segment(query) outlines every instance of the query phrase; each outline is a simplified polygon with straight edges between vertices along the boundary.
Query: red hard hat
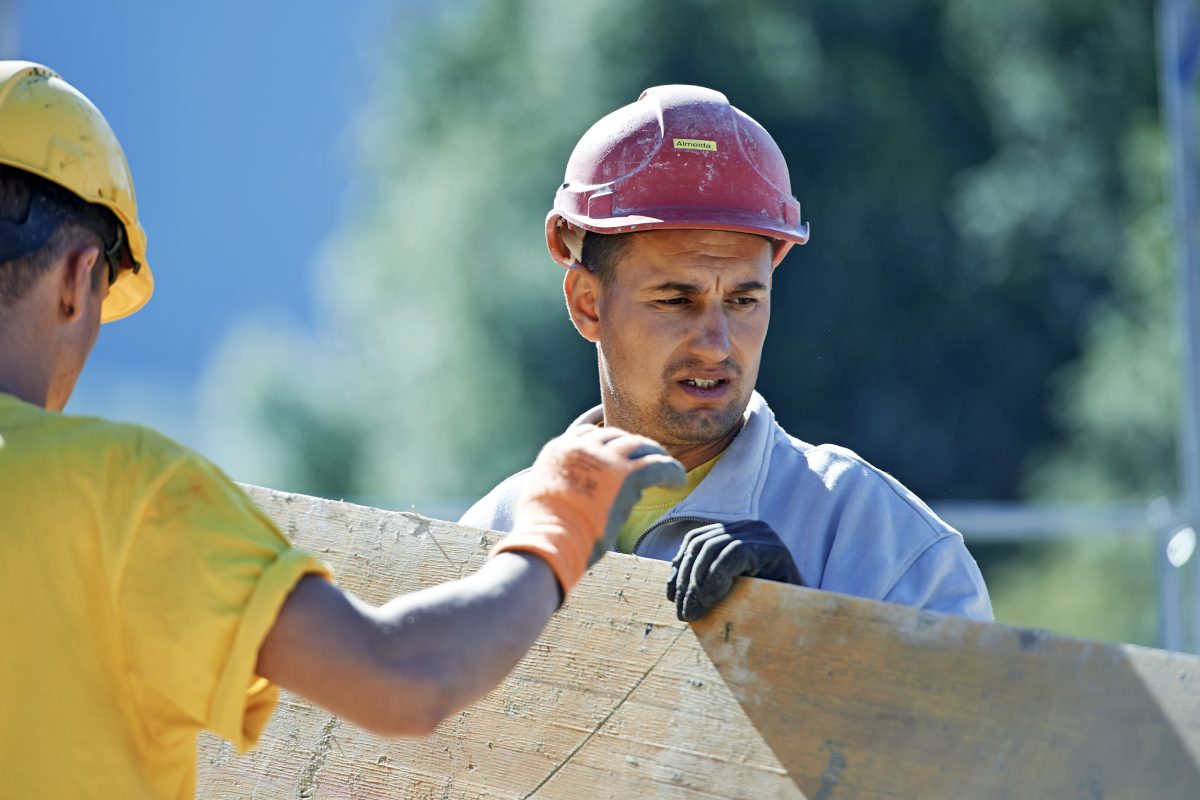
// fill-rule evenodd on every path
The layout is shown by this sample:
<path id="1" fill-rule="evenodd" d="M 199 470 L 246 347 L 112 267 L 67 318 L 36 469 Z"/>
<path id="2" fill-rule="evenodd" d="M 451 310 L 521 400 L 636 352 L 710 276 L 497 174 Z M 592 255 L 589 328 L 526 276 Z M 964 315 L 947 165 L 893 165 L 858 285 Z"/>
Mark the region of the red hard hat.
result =
<path id="1" fill-rule="evenodd" d="M 730 105 L 723 93 L 686 84 L 647 88 L 636 102 L 605 116 L 586 133 L 574 149 L 547 221 L 548 238 L 563 221 L 588 231 L 611 233 L 664 229 L 703 229 L 745 232 L 780 240 L 774 261 L 778 263 L 792 244 L 803 244 L 809 239 L 809 227 L 800 220 L 800 204 L 791 194 L 789 174 L 783 155 L 767 131 L 747 115 Z"/>

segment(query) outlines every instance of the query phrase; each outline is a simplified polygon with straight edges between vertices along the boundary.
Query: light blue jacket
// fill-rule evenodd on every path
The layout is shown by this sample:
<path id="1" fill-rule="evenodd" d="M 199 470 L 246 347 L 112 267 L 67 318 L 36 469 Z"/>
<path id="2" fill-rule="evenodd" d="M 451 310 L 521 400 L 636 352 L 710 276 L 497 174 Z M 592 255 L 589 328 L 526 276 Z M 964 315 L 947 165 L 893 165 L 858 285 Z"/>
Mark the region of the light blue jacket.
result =
<path id="1" fill-rule="evenodd" d="M 764 399 L 755 391 L 749 405 L 747 422 L 706 478 L 687 497 L 652 526 L 635 545 L 635 555 L 671 561 L 687 531 L 706 523 L 758 519 L 768 523 L 790 550 L 806 585 L 815 588 L 988 621 L 993 619 L 989 596 L 981 575 L 960 534 L 945 523 L 903 485 L 848 450 L 832 445 L 813 446 L 791 437 L 779 426 Z M 508 478 L 465 513 L 460 522 L 469 526 L 506 532 L 512 529 L 515 501 L 527 475 L 528 469 Z M 571 425 L 600 422 L 603 408 L 597 406 Z"/>

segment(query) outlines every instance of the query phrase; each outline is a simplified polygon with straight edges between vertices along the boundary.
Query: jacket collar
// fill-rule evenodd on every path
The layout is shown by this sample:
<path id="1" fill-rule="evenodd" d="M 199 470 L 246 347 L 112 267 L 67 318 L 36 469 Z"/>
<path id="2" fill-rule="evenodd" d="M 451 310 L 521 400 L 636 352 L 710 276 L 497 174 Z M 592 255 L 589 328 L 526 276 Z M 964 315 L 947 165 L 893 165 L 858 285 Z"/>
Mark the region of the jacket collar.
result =
<path id="1" fill-rule="evenodd" d="M 771 448 L 778 427 L 773 414 L 763 397 L 755 390 L 748 405 L 746 422 L 712 470 L 690 495 L 665 515 L 664 519 L 676 517 L 699 517 L 724 522 L 758 518 L 759 500 L 769 471 Z M 576 419 L 570 427 L 586 424 L 597 424 L 603 420 L 603 407 L 597 406 Z"/>

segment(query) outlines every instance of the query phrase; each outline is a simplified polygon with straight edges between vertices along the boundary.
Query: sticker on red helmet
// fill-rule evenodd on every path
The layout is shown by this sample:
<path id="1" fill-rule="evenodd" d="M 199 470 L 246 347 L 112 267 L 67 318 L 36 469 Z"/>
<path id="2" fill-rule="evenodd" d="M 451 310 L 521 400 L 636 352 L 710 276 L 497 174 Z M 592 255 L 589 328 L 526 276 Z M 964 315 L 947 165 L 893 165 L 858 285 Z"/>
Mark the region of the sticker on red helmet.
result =
<path id="1" fill-rule="evenodd" d="M 706 151 L 713 152 L 717 152 L 717 145 L 716 141 L 709 140 L 673 138 L 674 149 L 682 149 Z"/>

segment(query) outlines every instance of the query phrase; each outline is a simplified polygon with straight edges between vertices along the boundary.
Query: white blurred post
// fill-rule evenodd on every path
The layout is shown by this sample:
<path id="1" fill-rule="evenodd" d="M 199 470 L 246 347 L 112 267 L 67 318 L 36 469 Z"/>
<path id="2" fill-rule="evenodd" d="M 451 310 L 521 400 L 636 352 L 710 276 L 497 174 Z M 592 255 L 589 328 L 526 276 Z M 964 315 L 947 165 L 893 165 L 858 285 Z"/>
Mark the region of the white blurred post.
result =
<path id="1" fill-rule="evenodd" d="M 1155 539 L 1156 545 L 1155 567 L 1158 574 L 1159 594 L 1159 646 L 1165 650 L 1184 651 L 1184 633 L 1182 615 L 1180 569 L 1172 564 L 1168 556 L 1168 546 L 1172 537 L 1169 528 L 1156 531 Z"/>
<path id="2" fill-rule="evenodd" d="M 1200 263 L 1200 219 L 1197 187 L 1195 81 L 1197 59 L 1200 55 L 1200 19 L 1191 0 L 1159 0 L 1158 8 L 1161 94 L 1171 159 L 1170 191 L 1176 242 L 1177 290 L 1182 330 L 1182 386 L 1178 441 L 1180 470 L 1180 515 L 1187 526 L 1200 527 L 1200 384 Z M 1164 531 L 1159 541 L 1160 608 L 1164 647 L 1177 650 L 1184 645 L 1180 576 L 1163 551 L 1172 531 Z M 1192 579 L 1191 650 L 1200 643 L 1200 590 L 1200 558 L 1191 558 Z"/>
<path id="3" fill-rule="evenodd" d="M 0 60 L 19 59 L 20 47 L 20 32 L 18 0 L 0 0 Z"/>

